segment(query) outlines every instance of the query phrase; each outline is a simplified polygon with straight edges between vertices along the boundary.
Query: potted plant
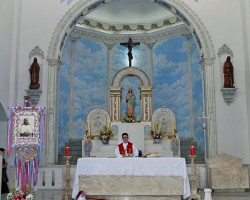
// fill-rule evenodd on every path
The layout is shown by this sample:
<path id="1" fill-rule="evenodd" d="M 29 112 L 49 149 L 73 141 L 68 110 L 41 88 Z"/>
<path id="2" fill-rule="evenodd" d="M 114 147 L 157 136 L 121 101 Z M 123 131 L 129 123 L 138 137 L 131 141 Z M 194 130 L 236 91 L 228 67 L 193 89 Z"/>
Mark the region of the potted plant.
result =
<path id="1" fill-rule="evenodd" d="M 111 139 L 113 135 L 112 133 L 112 129 L 106 126 L 103 126 L 102 130 L 100 132 L 99 138 L 103 144 L 107 145 L 108 143 L 109 145 L 109 140 Z"/>

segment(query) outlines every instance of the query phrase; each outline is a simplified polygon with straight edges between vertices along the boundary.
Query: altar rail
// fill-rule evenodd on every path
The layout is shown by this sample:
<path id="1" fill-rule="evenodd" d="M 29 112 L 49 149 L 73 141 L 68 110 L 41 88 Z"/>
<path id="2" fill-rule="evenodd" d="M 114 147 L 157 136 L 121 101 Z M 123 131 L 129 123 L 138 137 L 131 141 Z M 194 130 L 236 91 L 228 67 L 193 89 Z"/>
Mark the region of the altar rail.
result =
<path id="1" fill-rule="evenodd" d="M 38 177 L 38 182 L 36 186 L 34 186 L 38 189 L 64 189 L 65 187 L 65 167 L 59 166 L 55 166 L 51 167 L 41 167 L 39 168 Z M 70 171 L 71 182 L 70 183 L 71 189 L 73 186 L 73 179 L 75 172 L 75 166 L 71 166 Z"/>

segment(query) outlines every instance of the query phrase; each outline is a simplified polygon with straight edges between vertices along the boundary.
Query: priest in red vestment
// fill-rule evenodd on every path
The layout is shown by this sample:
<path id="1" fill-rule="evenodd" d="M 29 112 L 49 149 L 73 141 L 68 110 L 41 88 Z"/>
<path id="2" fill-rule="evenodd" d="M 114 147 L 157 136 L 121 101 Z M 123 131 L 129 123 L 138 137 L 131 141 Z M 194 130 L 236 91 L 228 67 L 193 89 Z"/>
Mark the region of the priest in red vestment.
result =
<path id="1" fill-rule="evenodd" d="M 129 138 L 127 133 L 123 133 L 122 136 L 122 138 L 123 142 L 119 144 L 115 150 L 115 155 L 117 158 L 128 157 L 138 157 L 139 152 L 138 150 L 133 143 L 129 142 L 128 139 Z"/>

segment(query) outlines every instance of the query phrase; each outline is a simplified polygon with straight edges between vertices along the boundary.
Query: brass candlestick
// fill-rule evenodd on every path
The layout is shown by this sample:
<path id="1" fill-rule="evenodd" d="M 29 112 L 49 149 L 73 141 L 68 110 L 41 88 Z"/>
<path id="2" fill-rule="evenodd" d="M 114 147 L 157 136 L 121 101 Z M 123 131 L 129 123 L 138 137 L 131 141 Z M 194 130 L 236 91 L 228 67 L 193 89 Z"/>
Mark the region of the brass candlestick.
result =
<path id="1" fill-rule="evenodd" d="M 194 159 L 198 156 L 194 155 L 191 155 L 189 156 L 191 160 L 191 172 L 189 180 L 190 180 L 191 193 L 191 197 L 190 195 L 189 200 L 193 200 L 193 199 L 197 200 L 201 200 L 200 194 L 198 194 L 199 184 L 199 172 L 197 167 L 195 163 L 194 164 Z"/>
<path id="2" fill-rule="evenodd" d="M 71 199 L 71 195 L 70 184 L 70 165 L 69 161 L 71 157 L 72 156 L 64 156 L 64 157 L 66 160 L 65 168 L 66 167 L 65 179 L 66 183 L 65 190 L 64 200 L 68 200 Z"/>

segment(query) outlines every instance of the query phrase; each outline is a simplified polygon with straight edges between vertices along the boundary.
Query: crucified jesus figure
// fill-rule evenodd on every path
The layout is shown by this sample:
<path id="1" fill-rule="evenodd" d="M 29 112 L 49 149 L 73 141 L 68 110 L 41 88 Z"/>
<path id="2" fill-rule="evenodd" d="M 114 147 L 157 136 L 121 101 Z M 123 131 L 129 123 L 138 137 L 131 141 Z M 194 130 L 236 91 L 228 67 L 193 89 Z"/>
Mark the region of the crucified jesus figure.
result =
<path id="1" fill-rule="evenodd" d="M 132 52 L 132 48 L 138 45 L 140 45 L 140 43 L 138 42 L 132 42 L 132 40 L 130 37 L 127 43 L 120 43 L 120 45 L 122 45 L 128 48 L 128 53 L 127 53 L 129 61 L 129 66 L 131 67 L 132 62 L 133 58 Z"/>

